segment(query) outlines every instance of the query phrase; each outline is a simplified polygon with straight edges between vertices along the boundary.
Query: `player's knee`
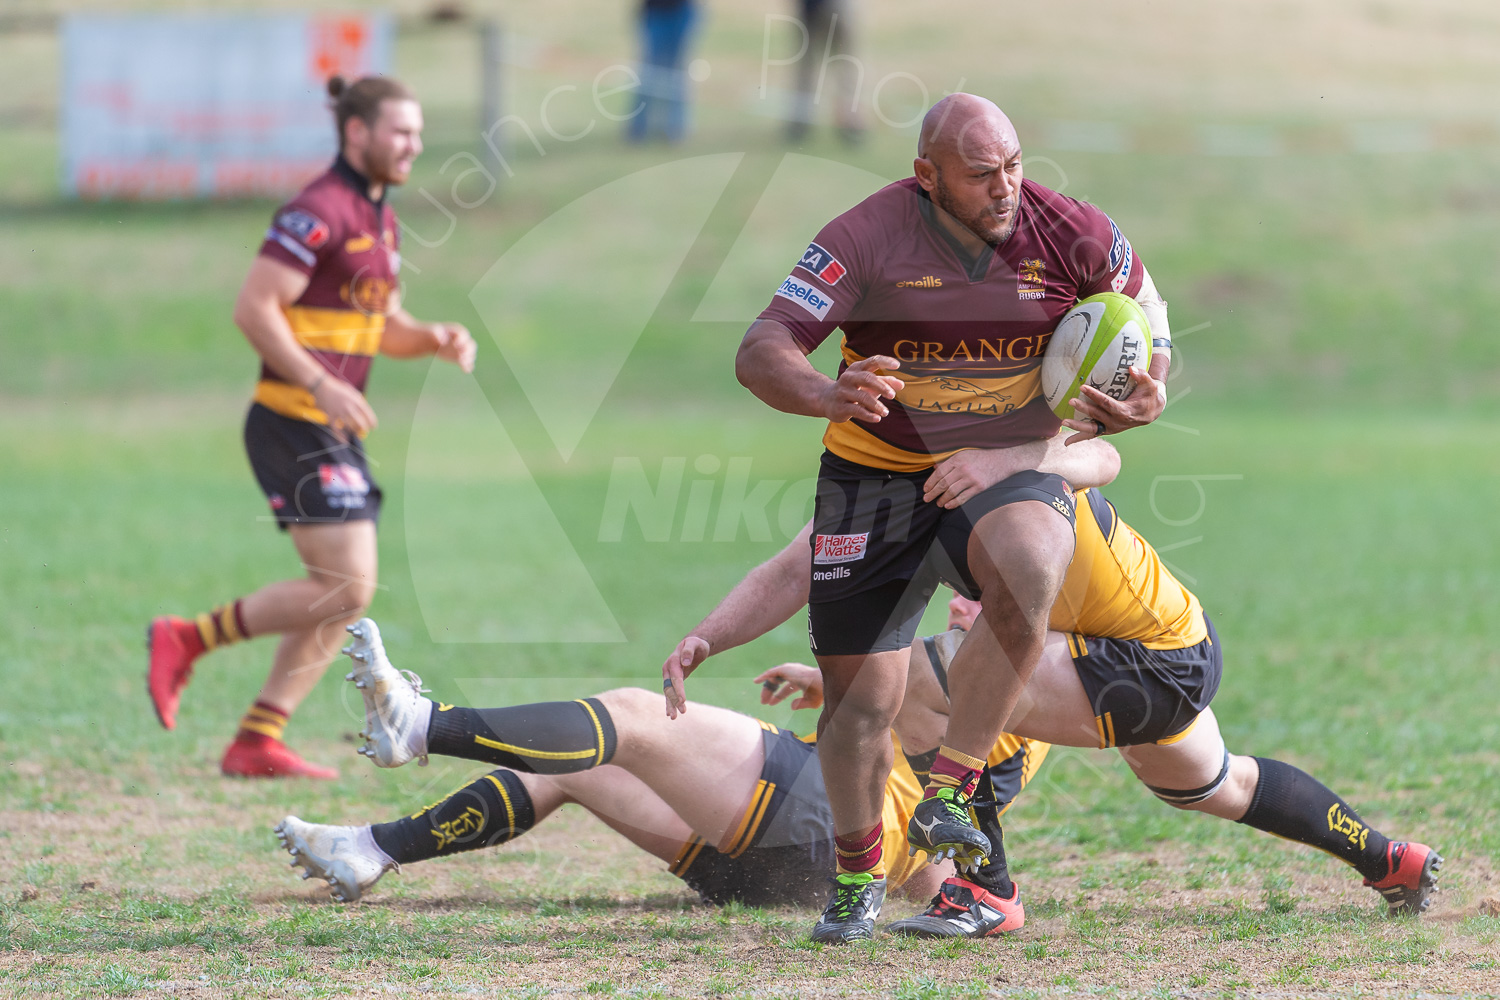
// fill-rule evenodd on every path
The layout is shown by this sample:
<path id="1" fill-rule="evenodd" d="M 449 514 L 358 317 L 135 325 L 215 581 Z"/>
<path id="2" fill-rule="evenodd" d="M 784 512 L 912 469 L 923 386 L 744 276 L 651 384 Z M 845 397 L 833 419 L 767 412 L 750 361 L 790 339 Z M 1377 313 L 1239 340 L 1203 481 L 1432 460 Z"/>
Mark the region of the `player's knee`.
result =
<path id="1" fill-rule="evenodd" d="M 860 740 L 867 740 L 877 736 L 888 740 L 888 733 L 900 708 L 900 702 L 890 705 L 867 699 L 846 697 L 829 716 L 829 724 L 837 726 L 842 733 Z"/>
<path id="2" fill-rule="evenodd" d="M 646 714 L 654 715 L 663 713 L 663 695 L 659 692 L 653 692 L 637 687 L 613 688 L 594 697 L 617 719 Z"/>
<path id="3" fill-rule="evenodd" d="M 324 575 L 320 580 L 324 587 L 323 607 L 327 607 L 329 614 L 351 619 L 357 618 L 363 615 L 373 600 L 376 588 L 374 579 L 330 579 Z"/>
<path id="4" fill-rule="evenodd" d="M 1205 784 L 1192 788 L 1172 788 L 1153 785 L 1146 783 L 1146 787 L 1161 800 L 1175 808 L 1183 810 L 1212 812 L 1217 811 L 1211 801 L 1221 794 L 1227 787 L 1231 787 L 1231 756 L 1225 751 L 1220 769 L 1214 778 Z"/>
<path id="5" fill-rule="evenodd" d="M 357 618 L 364 615 L 374 598 L 374 586 L 366 586 L 350 587 L 344 595 L 343 603 L 343 609 L 348 617 Z"/>

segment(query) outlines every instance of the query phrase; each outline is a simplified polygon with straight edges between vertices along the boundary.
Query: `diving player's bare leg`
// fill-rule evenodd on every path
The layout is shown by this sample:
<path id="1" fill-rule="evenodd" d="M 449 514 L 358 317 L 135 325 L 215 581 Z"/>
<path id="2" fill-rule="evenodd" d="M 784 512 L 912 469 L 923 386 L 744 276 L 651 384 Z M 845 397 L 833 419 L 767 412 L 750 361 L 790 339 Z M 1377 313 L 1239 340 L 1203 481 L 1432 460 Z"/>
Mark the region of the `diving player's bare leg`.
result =
<path id="1" fill-rule="evenodd" d="M 757 721 L 738 712 L 694 702 L 691 711 L 672 721 L 663 714 L 661 694 L 627 687 L 595 696 L 608 708 L 616 728 L 618 744 L 612 763 L 637 777 L 669 806 L 670 810 L 709 843 L 720 845 L 732 835 L 755 789 L 765 762 L 763 731 Z M 549 776 L 562 781 L 583 776 L 578 774 Z"/>
<path id="2" fill-rule="evenodd" d="M 696 832 L 648 784 L 622 767 L 610 765 L 590 771 L 565 775 L 516 774 L 530 795 L 538 824 L 562 805 L 571 803 L 579 805 L 642 850 L 665 862 L 672 863 L 683 844 Z M 735 797 L 742 791 L 746 800 L 754 787 L 717 789 L 711 783 L 697 790 L 705 797 Z"/>

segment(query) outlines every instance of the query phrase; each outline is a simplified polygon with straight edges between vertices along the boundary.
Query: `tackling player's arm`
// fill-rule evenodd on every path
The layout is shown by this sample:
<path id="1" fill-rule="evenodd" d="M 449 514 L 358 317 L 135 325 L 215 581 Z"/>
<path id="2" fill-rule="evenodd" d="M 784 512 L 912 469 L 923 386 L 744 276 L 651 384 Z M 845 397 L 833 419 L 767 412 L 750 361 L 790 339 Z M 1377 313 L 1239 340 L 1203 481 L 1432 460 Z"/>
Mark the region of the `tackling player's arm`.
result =
<path id="1" fill-rule="evenodd" d="M 736 375 L 740 383 L 764 402 L 782 412 L 819 417 L 840 423 L 854 418 L 877 423 L 888 411 L 881 399 L 894 398 L 902 383 L 897 377 L 876 375 L 878 369 L 895 370 L 901 363 L 890 356 L 873 356 L 849 366 L 836 380 L 818 371 L 807 359 L 807 351 L 785 326 L 770 319 L 759 319 L 750 326 L 736 355 Z"/>
<path id="2" fill-rule="evenodd" d="M 477 346 L 469 331 L 460 323 L 425 323 L 417 320 L 399 306 L 387 316 L 379 353 L 392 358 L 408 358 L 434 355 L 459 367 L 467 373 L 473 370 Z"/>
<path id="3" fill-rule="evenodd" d="M 710 656 L 756 639 L 786 621 L 806 604 L 810 584 L 809 523 L 776 556 L 755 568 L 723 598 L 710 614 L 682 639 L 662 665 L 668 717 L 674 718 L 686 709 L 685 678 Z"/>
<path id="4" fill-rule="evenodd" d="M 237 297 L 233 313 L 234 322 L 269 368 L 287 382 L 307 389 L 335 432 L 351 431 L 363 435 L 376 426 L 375 414 L 361 392 L 340 378 L 333 377 L 296 339 L 284 310 L 299 299 L 309 284 L 309 276 L 262 254 L 255 259 Z"/>
<path id="5" fill-rule="evenodd" d="M 1029 469 L 1061 476 L 1075 489 L 1104 486 L 1113 481 L 1120 469 L 1120 455 L 1110 443 L 1089 437 L 1076 446 L 1068 447 L 1065 442 L 1066 430 L 1055 436 L 1004 449 L 965 449 L 936 465 L 924 488 L 924 499 L 952 510 L 971 499 L 980 492 L 1018 472 Z"/>

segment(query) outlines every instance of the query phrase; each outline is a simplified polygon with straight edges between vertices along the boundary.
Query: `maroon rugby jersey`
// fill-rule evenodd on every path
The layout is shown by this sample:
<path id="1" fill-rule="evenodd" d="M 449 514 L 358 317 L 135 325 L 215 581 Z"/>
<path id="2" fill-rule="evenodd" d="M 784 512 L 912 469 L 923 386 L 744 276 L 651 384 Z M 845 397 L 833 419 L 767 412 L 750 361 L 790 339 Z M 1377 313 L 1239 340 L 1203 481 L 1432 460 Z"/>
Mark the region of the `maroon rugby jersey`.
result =
<path id="1" fill-rule="evenodd" d="M 276 211 L 259 253 L 309 276 L 309 284 L 299 299 L 284 310 L 295 337 L 331 374 L 364 391 L 373 356 L 378 352 L 400 265 L 399 232 L 395 215 L 389 206 L 368 196 L 368 180 L 339 156 L 331 168 Z M 254 399 L 272 410 L 292 418 L 327 424 L 327 418 L 304 387 L 288 383 L 263 364 Z"/>
<path id="2" fill-rule="evenodd" d="M 895 471 L 920 471 L 965 448 L 1001 448 L 1056 434 L 1060 424 L 1040 394 L 1040 360 L 1057 322 L 1077 300 L 1107 290 L 1137 295 L 1144 269 L 1124 235 L 1103 211 L 1028 180 L 1023 181 L 1014 230 L 1000 245 L 974 261 L 934 215 L 935 207 L 914 177 L 888 185 L 825 226 L 760 316 L 786 326 L 807 350 L 815 348 L 837 328 L 843 330 L 841 373 L 847 365 L 878 353 L 899 358 L 902 387 L 882 421 L 831 423 L 823 441 L 831 452 L 852 462 Z"/>

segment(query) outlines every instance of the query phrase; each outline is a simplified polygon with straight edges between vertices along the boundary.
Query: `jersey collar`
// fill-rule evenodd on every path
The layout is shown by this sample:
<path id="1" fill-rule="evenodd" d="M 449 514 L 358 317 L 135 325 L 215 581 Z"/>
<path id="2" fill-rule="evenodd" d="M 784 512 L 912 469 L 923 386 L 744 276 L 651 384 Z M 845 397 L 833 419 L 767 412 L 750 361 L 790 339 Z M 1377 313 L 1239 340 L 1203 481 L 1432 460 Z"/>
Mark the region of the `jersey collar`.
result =
<path id="1" fill-rule="evenodd" d="M 355 169 L 341 153 L 337 155 L 331 170 L 377 208 L 384 204 L 386 189 L 383 188 L 380 198 L 371 198 L 369 194 L 370 181 L 367 176 Z"/>
<path id="2" fill-rule="evenodd" d="M 998 255 L 1000 248 L 1014 236 L 1021 222 L 1021 205 L 1025 198 L 1018 197 L 1016 225 L 1000 244 L 989 244 L 976 256 L 937 219 L 935 213 L 938 209 L 927 190 L 919 186 L 917 191 L 919 212 L 925 223 L 947 243 L 966 270 L 970 281 L 980 281 L 986 276 L 994 256 Z"/>

